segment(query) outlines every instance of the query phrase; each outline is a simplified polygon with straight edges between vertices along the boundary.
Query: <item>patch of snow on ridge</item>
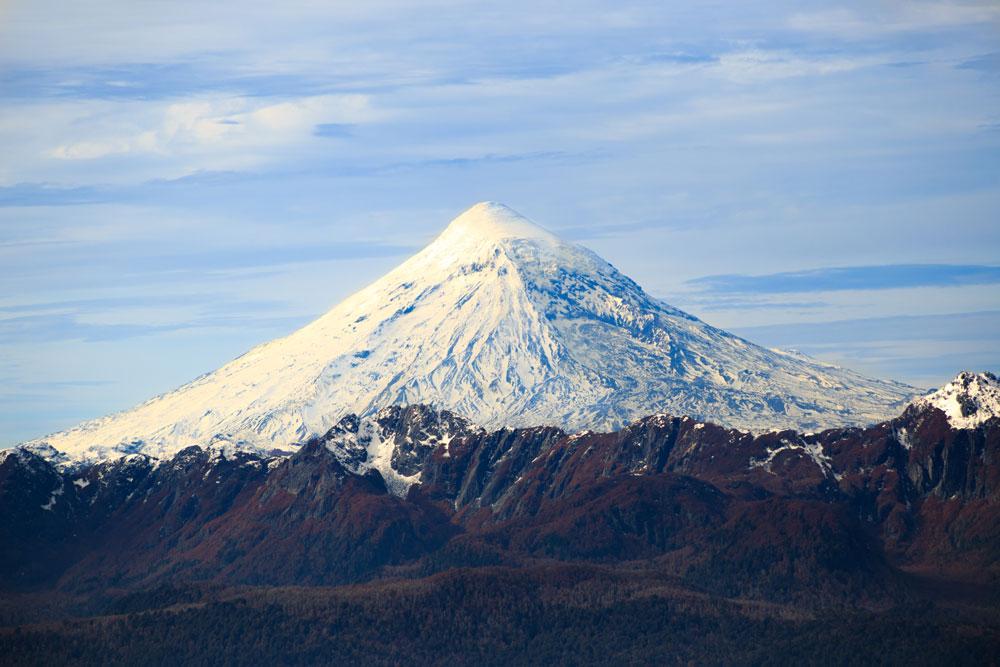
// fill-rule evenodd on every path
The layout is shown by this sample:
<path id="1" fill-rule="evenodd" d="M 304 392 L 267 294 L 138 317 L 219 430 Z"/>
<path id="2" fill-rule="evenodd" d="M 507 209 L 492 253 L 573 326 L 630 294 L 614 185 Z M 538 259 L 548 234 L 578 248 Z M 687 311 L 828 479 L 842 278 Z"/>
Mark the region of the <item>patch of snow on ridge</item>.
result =
<path id="1" fill-rule="evenodd" d="M 57 501 L 58 497 L 63 495 L 65 490 L 64 487 L 64 483 L 62 483 L 53 490 L 47 503 L 41 506 L 41 509 L 47 511 L 52 511 Z"/>
<path id="2" fill-rule="evenodd" d="M 377 470 L 382 476 L 389 490 L 395 495 L 404 496 L 406 491 L 415 480 L 412 476 L 404 476 L 397 473 L 392 466 L 392 457 L 396 444 L 394 438 L 389 437 L 383 438 L 377 419 L 363 419 L 360 424 L 357 435 L 357 442 L 365 449 L 366 457 L 364 462 L 354 467 L 354 472 L 361 474 L 371 469 Z"/>
<path id="3" fill-rule="evenodd" d="M 368 417 L 346 416 L 324 436 L 325 446 L 343 466 L 352 472 L 362 475 L 371 470 L 378 470 L 390 493 L 403 498 L 411 486 L 419 482 L 423 463 L 435 449 L 442 448 L 444 457 L 449 457 L 448 447 L 455 438 L 479 429 L 460 417 L 449 413 L 436 411 L 426 406 L 412 406 L 408 408 L 389 406 Z"/>
<path id="4" fill-rule="evenodd" d="M 783 452 L 790 451 L 795 451 L 810 458 L 826 477 L 833 475 L 832 461 L 823 449 L 820 442 L 799 438 L 799 442 L 793 442 L 783 438 L 775 449 L 768 449 L 767 456 L 762 459 L 751 459 L 749 467 L 751 469 L 764 467 L 769 472 L 773 473 L 773 465 L 777 456 Z"/>
<path id="5" fill-rule="evenodd" d="M 237 460 L 239 454 L 245 452 L 257 453 L 257 448 L 243 441 L 235 441 L 227 436 L 221 435 L 216 435 L 210 441 L 205 449 L 209 456 L 209 460 L 213 462 L 223 460 L 232 461 Z"/>
<path id="6" fill-rule="evenodd" d="M 961 373 L 952 381 L 926 396 L 917 399 L 912 403 L 919 408 L 934 407 L 945 413 L 951 426 L 956 429 L 968 429 L 975 428 L 989 419 L 995 417 L 1000 417 L 1000 378 L 990 372 L 976 373 L 966 371 Z"/>

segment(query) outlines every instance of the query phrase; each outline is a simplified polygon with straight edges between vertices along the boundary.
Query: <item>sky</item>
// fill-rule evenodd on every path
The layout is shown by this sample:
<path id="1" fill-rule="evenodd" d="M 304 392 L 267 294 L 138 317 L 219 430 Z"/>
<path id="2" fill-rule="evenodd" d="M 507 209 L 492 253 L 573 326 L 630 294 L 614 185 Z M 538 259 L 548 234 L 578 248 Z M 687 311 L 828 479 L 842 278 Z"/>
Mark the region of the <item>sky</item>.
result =
<path id="1" fill-rule="evenodd" d="M 0 0 L 0 447 L 129 407 L 211 370 L 259 343 L 292 332 L 426 245 L 456 215 L 479 200 L 500 200 L 560 235 L 588 246 L 664 301 L 762 344 L 791 348 L 873 375 L 933 388 L 963 369 L 1000 371 L 1000 5 L 995 2 L 545 2 L 398 2 L 96 0 L 87 3 Z"/>

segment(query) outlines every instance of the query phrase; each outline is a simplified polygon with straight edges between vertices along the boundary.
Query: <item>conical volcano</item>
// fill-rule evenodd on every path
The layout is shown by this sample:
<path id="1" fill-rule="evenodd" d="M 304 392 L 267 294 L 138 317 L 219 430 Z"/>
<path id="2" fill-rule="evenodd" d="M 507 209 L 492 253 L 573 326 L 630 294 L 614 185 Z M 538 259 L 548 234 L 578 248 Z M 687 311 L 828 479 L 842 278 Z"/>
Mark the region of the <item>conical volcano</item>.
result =
<path id="1" fill-rule="evenodd" d="M 422 403 L 452 410 L 485 427 L 549 424 L 575 430 L 611 428 L 653 412 L 670 412 L 746 429 L 811 428 L 867 423 L 891 416 L 916 393 L 910 386 L 870 379 L 799 355 L 766 349 L 709 325 L 646 294 L 637 284 L 586 248 L 567 243 L 500 203 L 479 203 L 460 215 L 423 251 L 295 333 L 259 346 L 215 371 L 129 410 L 40 439 L 75 458 L 101 459 L 136 450 L 162 457 L 182 448 L 220 438 L 266 449 L 289 449 L 310 436 L 323 433 L 349 413 L 367 415 L 389 405 Z"/>

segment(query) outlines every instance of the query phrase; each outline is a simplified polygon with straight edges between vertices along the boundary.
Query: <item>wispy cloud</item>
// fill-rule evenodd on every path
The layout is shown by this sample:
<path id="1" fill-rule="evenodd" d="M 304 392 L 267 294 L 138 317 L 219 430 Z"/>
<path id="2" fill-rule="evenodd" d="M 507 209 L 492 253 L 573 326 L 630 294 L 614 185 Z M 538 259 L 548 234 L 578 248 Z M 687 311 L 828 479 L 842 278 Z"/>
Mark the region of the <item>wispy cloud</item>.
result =
<path id="1" fill-rule="evenodd" d="M 1000 266 L 972 265 L 915 264 L 825 268 L 794 272 L 786 272 L 764 275 L 714 275 L 694 279 L 687 282 L 701 291 L 718 294 L 752 294 L 799 293 L 847 290 L 878 290 L 904 288 L 979 285 L 1000 283 Z"/>
<path id="2" fill-rule="evenodd" d="M 164 324 L 128 323 L 100 323 L 88 322 L 74 315 L 60 314 L 39 314 L 0 319 L 0 344 L 47 343 L 62 341 L 108 342 L 195 329 L 257 329 L 291 331 L 307 322 L 309 317 L 263 317 L 228 315 L 205 316 L 190 320 L 176 321 Z"/>
<path id="3" fill-rule="evenodd" d="M 99 188 L 92 186 L 63 187 L 46 184 L 31 183 L 19 183 L 14 185 L 0 186 L 0 206 L 74 206 L 108 201 L 108 195 Z"/>
<path id="4" fill-rule="evenodd" d="M 215 160 L 221 155 L 237 153 L 244 159 L 238 164 L 245 166 L 254 162 L 253 151 L 308 140 L 317 124 L 370 122 L 381 115 L 371 107 L 368 96 L 353 94 L 309 97 L 280 102 L 266 101 L 262 104 L 260 98 L 231 98 L 215 97 L 169 104 L 146 120 L 145 126 L 121 135 L 110 124 L 104 136 L 57 145 L 48 151 L 52 157 L 65 160 L 91 160 L 111 155 L 136 153 L 166 156 L 211 152 Z M 130 126 L 135 122 L 119 124 Z"/>
<path id="5" fill-rule="evenodd" d="M 339 92 L 353 82 L 333 77 L 325 77 L 321 80 L 292 73 L 248 74 L 227 67 L 226 63 L 216 63 L 217 55 L 209 53 L 189 61 L 152 63 L 118 63 L 109 65 L 56 67 L 9 67 L 0 72 L 0 85 L 7 100 L 36 101 L 40 99 L 127 100 L 150 101 L 217 94 L 224 94 L 234 97 L 289 97 L 298 98 Z"/>
<path id="6" fill-rule="evenodd" d="M 889 33 L 905 33 L 948 30 L 966 26 L 1000 22 L 1000 8 L 993 2 L 915 1 L 892 3 L 869 3 L 861 9 L 841 8 L 800 13 L 791 16 L 787 24 L 796 30 L 832 34 L 847 38 L 870 38 Z"/>
<path id="7" fill-rule="evenodd" d="M 884 64 L 884 57 L 879 56 L 861 55 L 812 56 L 806 57 L 792 53 L 770 50 L 755 49 L 728 53 L 718 58 L 718 67 L 723 75 L 738 82 L 749 83 L 810 76 L 828 76 L 847 72 L 868 66 Z"/>
<path id="8" fill-rule="evenodd" d="M 994 52 L 983 54 L 963 61 L 956 66 L 961 69 L 975 70 L 993 74 L 1000 74 L 1000 52 Z"/>
<path id="9" fill-rule="evenodd" d="M 753 297 L 756 295 L 740 293 L 737 297 L 715 294 L 702 296 L 686 294 L 677 299 L 672 300 L 673 305 L 709 312 L 724 310 L 734 310 L 745 311 L 749 310 L 802 311 L 813 311 L 827 308 L 831 305 L 827 301 L 770 300 Z"/>
<path id="10" fill-rule="evenodd" d="M 230 313 L 259 311 L 278 308 L 285 304 L 277 301 L 259 300 L 254 301 L 236 300 L 224 295 L 211 295 L 203 293 L 189 294 L 129 296 L 112 296 L 108 297 L 0 305 L 0 313 L 19 315 L 34 313 L 67 313 L 84 314 L 103 313 L 128 310 L 185 306 L 209 307 L 218 314 L 220 310 Z"/>
<path id="11" fill-rule="evenodd" d="M 847 342 L 865 342 L 913 340 L 931 340 L 940 342 L 962 340 L 995 340 L 995 331 L 1000 331 L 1000 310 L 962 313 L 949 313 L 911 316 L 901 315 L 816 322 L 793 322 L 751 327 L 737 327 L 741 335 L 782 347 L 809 344 Z M 993 366 L 1000 364 L 1000 357 L 993 359 Z M 1000 352 L 1000 341 L 996 343 Z"/>
<path id="12" fill-rule="evenodd" d="M 254 174 L 246 172 L 222 171 L 196 171 L 179 177 L 155 179 L 140 183 L 120 185 L 96 184 L 81 186 L 66 186 L 52 183 L 22 182 L 0 187 L 0 207 L 73 206 L 92 204 L 146 202 L 164 197 L 176 200 L 177 194 L 190 192 L 201 188 L 243 183 L 254 178 Z"/>
<path id="13" fill-rule="evenodd" d="M 95 253 L 89 256 L 81 252 L 81 244 L 63 246 L 60 270 L 86 269 L 89 277 L 104 276 L 110 286 L 124 279 L 135 285 L 174 280 L 186 276 L 195 277 L 250 269 L 258 272 L 268 268 L 324 262 L 353 261 L 364 259 L 407 256 L 415 250 L 414 246 L 369 242 L 290 244 L 268 248 L 253 246 L 214 247 L 187 253 L 181 246 L 138 257 L 132 255 L 132 244 L 124 243 L 116 245 L 104 244 L 92 246 Z M 43 266 L 33 266 L 32 257 L 8 257 L 8 264 L 22 280 L 34 276 L 42 276 L 51 270 Z M 101 267 L 92 267 L 96 257 L 103 263 Z M 0 284 L 7 282 L 0 277 Z"/>

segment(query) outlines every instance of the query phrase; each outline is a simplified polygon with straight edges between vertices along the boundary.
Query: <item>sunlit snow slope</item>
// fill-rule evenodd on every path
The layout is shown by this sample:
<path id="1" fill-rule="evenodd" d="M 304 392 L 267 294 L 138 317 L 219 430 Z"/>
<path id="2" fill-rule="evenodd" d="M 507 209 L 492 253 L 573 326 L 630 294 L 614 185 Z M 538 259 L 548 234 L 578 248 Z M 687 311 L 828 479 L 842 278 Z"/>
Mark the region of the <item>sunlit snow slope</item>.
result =
<path id="1" fill-rule="evenodd" d="M 290 336 L 264 344 L 210 374 L 126 412 L 93 421 L 40 440 L 76 458 L 98 459 L 137 449 L 158 457 L 217 436 L 265 448 L 289 449 L 308 436 L 323 433 L 348 413 L 369 414 L 389 404 L 424 403 L 450 409 L 481 425 L 551 425 L 572 428 L 610 428 L 652 412 L 671 412 L 754 430 L 867 423 L 893 415 L 916 392 L 911 387 L 872 379 L 798 355 L 765 349 L 709 325 L 647 295 L 638 285 L 587 249 L 566 243 L 500 203 L 479 203 L 454 220 L 432 244 L 388 274 Z"/>

